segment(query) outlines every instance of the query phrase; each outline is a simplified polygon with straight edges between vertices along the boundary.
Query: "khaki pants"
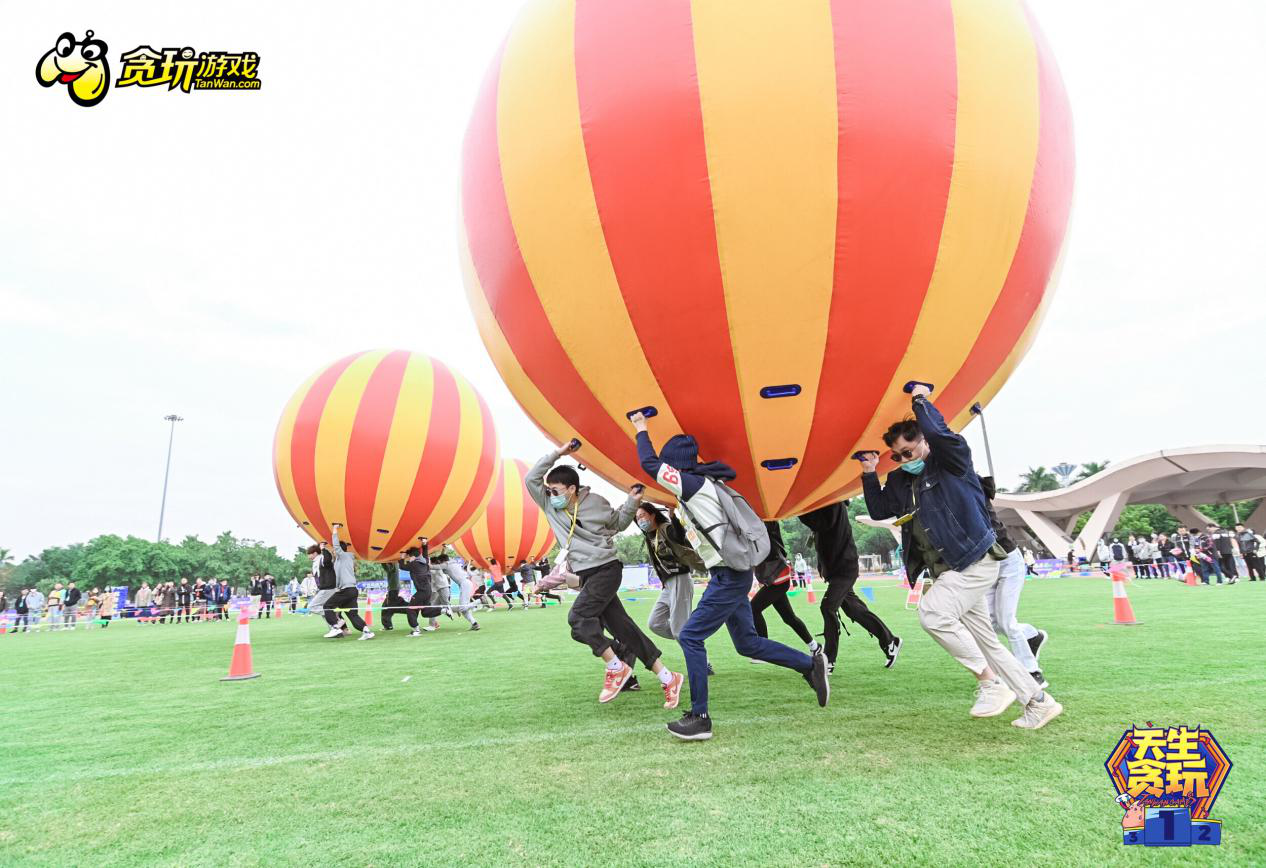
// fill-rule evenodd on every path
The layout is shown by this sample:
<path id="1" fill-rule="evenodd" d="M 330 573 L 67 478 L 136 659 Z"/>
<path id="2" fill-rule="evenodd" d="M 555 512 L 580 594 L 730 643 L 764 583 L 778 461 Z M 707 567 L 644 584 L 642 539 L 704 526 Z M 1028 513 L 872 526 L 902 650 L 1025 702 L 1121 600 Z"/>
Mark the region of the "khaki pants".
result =
<path id="1" fill-rule="evenodd" d="M 962 571 L 948 571 L 942 574 L 922 597 L 918 609 L 920 622 L 924 629 L 961 664 L 978 675 L 986 663 L 1016 695 L 1024 705 L 1039 692 L 1036 682 L 1023 668 L 1012 653 L 1000 644 L 991 620 L 986 597 L 993 589 L 998 580 L 1001 563 L 987 555 Z"/>

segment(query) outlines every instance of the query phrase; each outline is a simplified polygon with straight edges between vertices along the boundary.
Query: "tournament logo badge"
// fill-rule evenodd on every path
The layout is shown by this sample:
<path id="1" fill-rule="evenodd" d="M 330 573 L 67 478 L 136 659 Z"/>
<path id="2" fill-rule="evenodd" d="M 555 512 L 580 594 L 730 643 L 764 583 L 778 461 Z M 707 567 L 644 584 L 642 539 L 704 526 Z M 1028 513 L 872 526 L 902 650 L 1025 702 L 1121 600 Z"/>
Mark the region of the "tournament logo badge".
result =
<path id="1" fill-rule="evenodd" d="M 1218 845 L 1221 841 L 1221 820 L 1209 818 L 1209 813 L 1233 765 L 1210 731 L 1199 727 L 1159 727 L 1149 722 L 1145 728 L 1135 727 L 1126 730 L 1104 764 L 1117 794 L 1116 800 L 1126 812 L 1122 822 L 1123 843 L 1150 846 L 1190 846 L 1196 844 Z"/>

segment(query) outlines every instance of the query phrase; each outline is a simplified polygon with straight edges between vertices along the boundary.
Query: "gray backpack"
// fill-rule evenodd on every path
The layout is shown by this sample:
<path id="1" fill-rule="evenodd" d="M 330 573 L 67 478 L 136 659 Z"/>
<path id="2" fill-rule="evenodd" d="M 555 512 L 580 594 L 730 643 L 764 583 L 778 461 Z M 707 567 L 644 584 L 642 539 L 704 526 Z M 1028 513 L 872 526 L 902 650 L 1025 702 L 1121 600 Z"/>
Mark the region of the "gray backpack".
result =
<path id="1" fill-rule="evenodd" d="M 717 480 L 712 480 L 726 523 L 705 527 L 697 521 L 683 500 L 682 505 L 693 523 L 718 553 L 727 567 L 739 571 L 751 570 L 766 559 L 770 550 L 770 540 L 764 524 L 741 494 Z M 718 528 L 722 529 L 720 545 L 712 534 Z"/>

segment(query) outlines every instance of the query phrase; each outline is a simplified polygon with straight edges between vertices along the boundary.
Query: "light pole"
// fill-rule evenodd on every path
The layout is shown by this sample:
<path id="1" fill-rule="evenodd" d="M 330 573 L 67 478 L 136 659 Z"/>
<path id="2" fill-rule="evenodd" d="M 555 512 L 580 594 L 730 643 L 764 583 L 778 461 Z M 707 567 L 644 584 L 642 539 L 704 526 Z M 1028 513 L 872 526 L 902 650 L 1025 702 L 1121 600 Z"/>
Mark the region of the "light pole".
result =
<path id="1" fill-rule="evenodd" d="M 987 430 L 983 413 L 983 406 L 978 402 L 972 405 L 970 409 L 971 413 L 980 419 L 990 477 L 996 480 Z"/>
<path id="2" fill-rule="evenodd" d="M 158 530 L 157 541 L 161 542 L 164 516 L 165 510 L 165 503 L 169 479 L 172 448 L 174 440 L 174 429 L 177 422 L 183 421 L 183 418 L 175 414 L 171 414 L 164 417 L 164 420 L 171 423 L 171 428 L 169 436 L 169 445 L 167 455 L 162 498 L 160 508 L 160 516 Z"/>

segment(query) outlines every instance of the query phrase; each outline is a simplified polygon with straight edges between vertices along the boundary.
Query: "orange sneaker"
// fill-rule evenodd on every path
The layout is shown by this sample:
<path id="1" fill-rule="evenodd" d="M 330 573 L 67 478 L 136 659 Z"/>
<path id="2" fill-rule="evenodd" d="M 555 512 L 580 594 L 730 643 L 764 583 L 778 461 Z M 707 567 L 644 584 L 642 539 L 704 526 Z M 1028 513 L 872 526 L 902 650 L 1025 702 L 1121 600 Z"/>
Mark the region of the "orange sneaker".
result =
<path id="1" fill-rule="evenodd" d="M 632 668 L 622 662 L 620 668 L 615 670 L 607 668 L 605 673 L 604 684 L 599 696 L 599 703 L 605 703 L 611 701 L 619 694 L 625 683 L 633 673 Z"/>
<path id="2" fill-rule="evenodd" d="M 664 708 L 669 709 L 675 709 L 679 703 L 681 688 L 684 681 L 684 676 L 680 673 L 674 673 L 671 680 L 668 684 L 662 685 L 665 697 Z"/>

